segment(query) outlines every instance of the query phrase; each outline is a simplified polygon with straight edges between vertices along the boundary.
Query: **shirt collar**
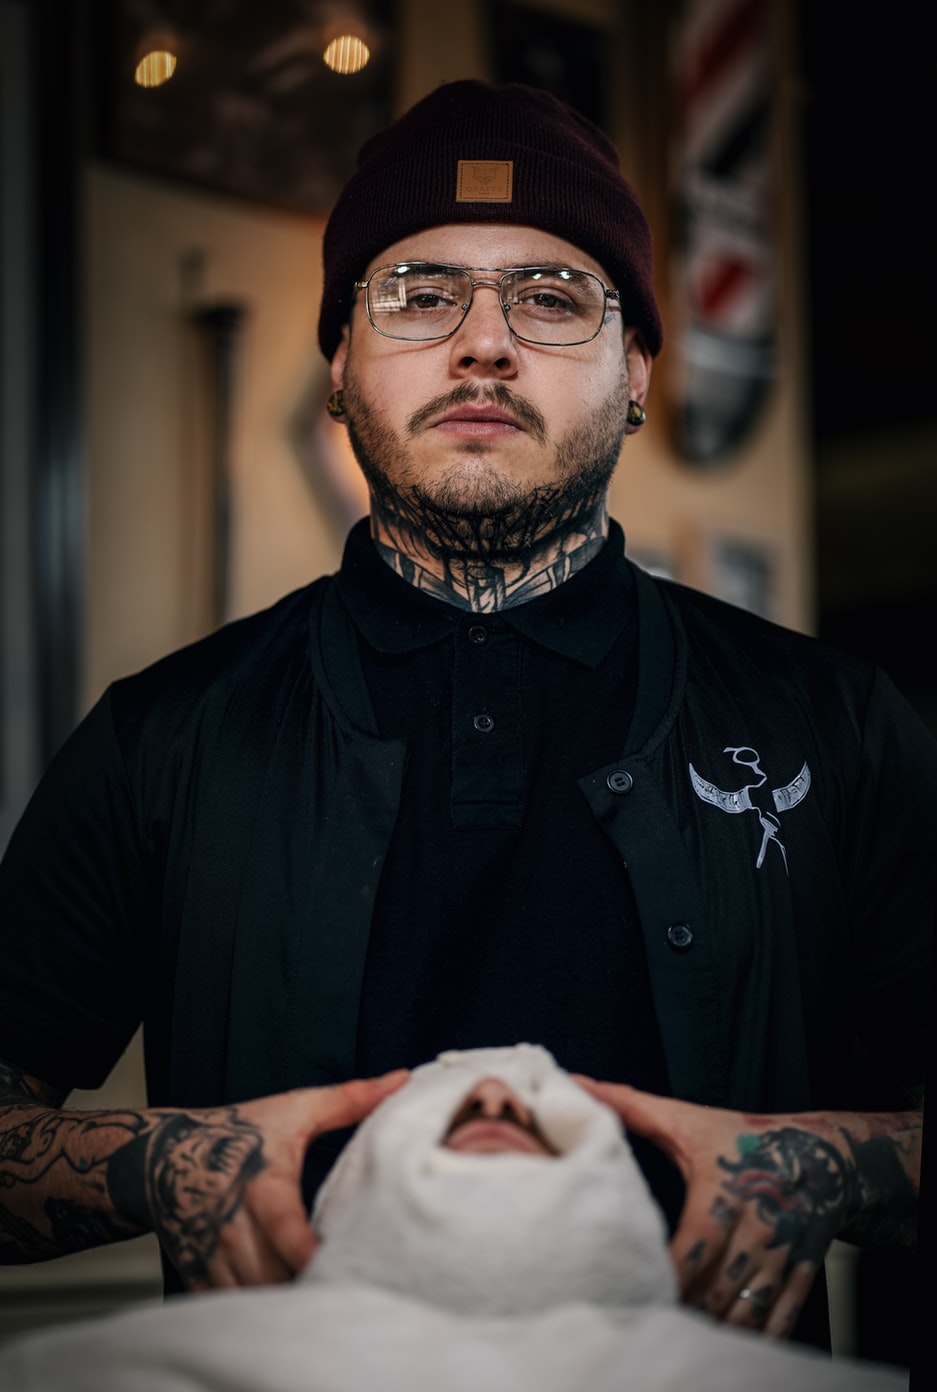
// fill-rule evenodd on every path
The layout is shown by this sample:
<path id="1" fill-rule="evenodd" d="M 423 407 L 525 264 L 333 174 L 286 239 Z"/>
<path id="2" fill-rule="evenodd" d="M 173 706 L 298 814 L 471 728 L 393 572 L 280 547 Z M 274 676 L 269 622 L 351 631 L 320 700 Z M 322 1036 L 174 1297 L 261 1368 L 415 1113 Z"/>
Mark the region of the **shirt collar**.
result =
<path id="1" fill-rule="evenodd" d="M 417 589 L 386 564 L 372 543 L 368 519 L 361 520 L 348 535 L 338 581 L 340 594 L 360 633 L 372 648 L 381 653 L 404 653 L 434 644 L 468 623 L 507 624 L 531 641 L 592 668 L 598 666 L 636 612 L 633 575 L 624 554 L 624 534 L 612 520 L 607 542 L 591 562 L 554 590 L 520 605 L 489 614 L 475 614 Z"/>

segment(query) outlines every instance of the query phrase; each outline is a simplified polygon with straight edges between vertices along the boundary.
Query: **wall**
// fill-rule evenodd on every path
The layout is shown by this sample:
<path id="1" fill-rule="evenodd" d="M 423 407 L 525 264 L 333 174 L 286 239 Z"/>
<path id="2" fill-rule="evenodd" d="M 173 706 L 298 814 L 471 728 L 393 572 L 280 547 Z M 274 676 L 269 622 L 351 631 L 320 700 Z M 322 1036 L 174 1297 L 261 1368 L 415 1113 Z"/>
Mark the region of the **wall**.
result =
<path id="1" fill-rule="evenodd" d="M 199 635 L 211 627 L 211 462 L 213 450 L 210 346 L 192 318 L 200 308 L 229 303 L 245 309 L 234 363 L 235 397 L 231 439 L 232 535 L 228 618 L 260 608 L 338 562 L 341 538 L 306 477 L 291 440 L 303 402 L 321 404 L 327 394 L 327 368 L 316 347 L 315 326 L 320 283 L 321 227 L 316 221 L 258 210 L 96 165 L 86 172 L 87 286 L 86 404 L 88 429 L 90 570 L 88 592 L 86 697 L 90 702 L 110 680 Z"/>

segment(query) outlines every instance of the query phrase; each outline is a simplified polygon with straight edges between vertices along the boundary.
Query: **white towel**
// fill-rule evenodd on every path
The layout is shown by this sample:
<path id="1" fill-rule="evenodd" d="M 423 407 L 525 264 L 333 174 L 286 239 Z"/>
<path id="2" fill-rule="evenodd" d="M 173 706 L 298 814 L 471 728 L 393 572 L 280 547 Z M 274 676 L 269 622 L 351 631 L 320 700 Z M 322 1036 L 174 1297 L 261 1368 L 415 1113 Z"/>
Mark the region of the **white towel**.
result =
<path id="1" fill-rule="evenodd" d="M 465 1313 L 508 1315 L 533 1311 L 574 1300 L 617 1307 L 677 1301 L 675 1277 L 666 1250 L 665 1224 L 613 1113 L 577 1086 L 542 1047 L 521 1044 L 515 1047 L 443 1054 L 436 1062 L 417 1069 L 406 1087 L 388 1099 L 362 1124 L 325 1181 L 312 1220 L 324 1243 L 304 1275 L 311 1282 L 362 1281 Z M 507 1083 L 534 1114 L 540 1130 L 559 1153 L 556 1157 L 512 1153 L 476 1154 L 449 1151 L 440 1145 L 451 1119 L 477 1083 L 491 1075 Z"/>

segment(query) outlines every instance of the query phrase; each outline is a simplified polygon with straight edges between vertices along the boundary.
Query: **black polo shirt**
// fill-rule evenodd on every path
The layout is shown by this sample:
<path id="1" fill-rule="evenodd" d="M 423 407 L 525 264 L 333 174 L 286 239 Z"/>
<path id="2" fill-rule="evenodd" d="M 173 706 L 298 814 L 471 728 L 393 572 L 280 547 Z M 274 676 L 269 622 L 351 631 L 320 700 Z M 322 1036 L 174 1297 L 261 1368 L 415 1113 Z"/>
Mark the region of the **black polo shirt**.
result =
<path id="1" fill-rule="evenodd" d="M 399 578 L 380 558 L 363 523 L 348 538 L 339 590 L 357 628 L 362 661 L 380 736 L 405 740 L 409 748 L 401 806 L 372 921 L 359 1027 L 357 1069 L 361 1076 L 430 1059 L 443 1049 L 511 1044 L 524 1040 L 544 1044 L 567 1069 L 666 1092 L 666 1073 L 650 996 L 645 957 L 628 877 L 617 853 L 595 823 L 576 781 L 623 751 L 636 697 L 636 601 L 622 533 L 614 524 L 609 542 L 592 562 L 556 590 L 516 608 L 481 615 L 448 605 Z"/>

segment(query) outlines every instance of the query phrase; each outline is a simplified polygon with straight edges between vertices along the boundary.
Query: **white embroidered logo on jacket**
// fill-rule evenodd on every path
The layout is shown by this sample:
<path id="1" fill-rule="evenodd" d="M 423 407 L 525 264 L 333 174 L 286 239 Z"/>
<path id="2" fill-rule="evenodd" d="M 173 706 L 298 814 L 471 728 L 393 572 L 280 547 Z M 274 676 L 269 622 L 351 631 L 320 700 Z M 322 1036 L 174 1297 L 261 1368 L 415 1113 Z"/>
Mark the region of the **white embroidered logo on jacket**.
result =
<path id="1" fill-rule="evenodd" d="M 772 842 L 779 850 L 787 873 L 787 851 L 779 836 L 780 822 L 778 817 L 757 805 L 752 799 L 751 793 L 767 784 L 767 776 L 760 767 L 760 756 L 755 749 L 745 746 L 724 748 L 723 753 L 731 754 L 734 763 L 750 769 L 757 779 L 732 792 L 727 792 L 701 777 L 691 762 L 688 767 L 694 790 L 701 800 L 732 814 L 752 811 L 758 816 L 763 832 L 755 867 L 760 869 L 765 859 L 768 845 Z M 794 807 L 805 797 L 811 782 L 810 769 L 805 761 L 800 771 L 787 785 L 770 790 L 776 812 L 782 813 Z"/>

